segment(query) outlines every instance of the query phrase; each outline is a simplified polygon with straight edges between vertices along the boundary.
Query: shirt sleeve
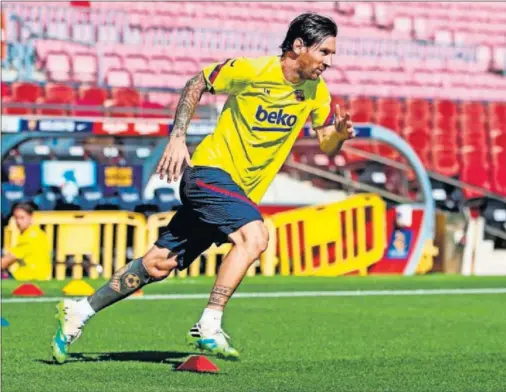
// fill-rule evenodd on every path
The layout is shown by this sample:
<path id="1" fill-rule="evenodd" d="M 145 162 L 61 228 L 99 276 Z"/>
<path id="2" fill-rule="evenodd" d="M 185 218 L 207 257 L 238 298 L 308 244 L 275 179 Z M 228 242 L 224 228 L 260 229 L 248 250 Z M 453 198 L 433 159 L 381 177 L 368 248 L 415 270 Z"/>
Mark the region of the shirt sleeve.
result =
<path id="1" fill-rule="evenodd" d="M 333 124 L 335 119 L 334 111 L 331 106 L 331 97 L 329 92 L 325 83 L 321 80 L 317 89 L 315 100 L 315 106 L 311 113 L 311 117 L 312 125 L 313 129 Z"/>
<path id="2" fill-rule="evenodd" d="M 208 89 L 212 94 L 221 93 L 236 94 L 249 84 L 255 74 L 255 69 L 250 59 L 243 57 L 233 59 L 229 59 L 221 63 L 215 63 L 208 66 L 203 69 L 203 73 L 205 78 Z"/>

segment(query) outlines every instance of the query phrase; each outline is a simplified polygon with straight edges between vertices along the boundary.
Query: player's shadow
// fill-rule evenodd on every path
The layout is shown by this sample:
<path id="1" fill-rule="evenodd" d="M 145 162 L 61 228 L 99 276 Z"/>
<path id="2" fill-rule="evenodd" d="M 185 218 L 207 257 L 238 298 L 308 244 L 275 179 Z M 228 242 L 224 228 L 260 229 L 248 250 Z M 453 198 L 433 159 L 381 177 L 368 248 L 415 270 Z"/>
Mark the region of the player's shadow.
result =
<path id="1" fill-rule="evenodd" d="M 67 364 L 72 363 L 95 362 L 114 361 L 121 362 L 125 361 L 138 362 L 163 363 L 176 367 L 183 362 L 186 357 L 195 353 L 188 352 L 166 351 L 133 351 L 131 352 L 118 352 L 96 353 L 70 353 L 65 363 Z M 55 364 L 52 361 L 40 360 L 36 361 L 47 364 Z"/>

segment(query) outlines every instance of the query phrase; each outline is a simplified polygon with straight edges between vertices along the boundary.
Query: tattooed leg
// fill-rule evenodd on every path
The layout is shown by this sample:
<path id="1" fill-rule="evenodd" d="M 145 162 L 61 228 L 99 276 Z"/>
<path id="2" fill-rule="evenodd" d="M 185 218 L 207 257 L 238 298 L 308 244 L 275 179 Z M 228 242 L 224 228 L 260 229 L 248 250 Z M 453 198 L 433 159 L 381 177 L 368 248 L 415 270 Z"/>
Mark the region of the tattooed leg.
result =
<path id="1" fill-rule="evenodd" d="M 151 278 L 144 266 L 142 262 L 142 258 L 138 258 L 116 271 L 109 282 L 96 291 L 94 294 L 88 297 L 88 301 L 92 308 L 96 312 L 128 296 L 132 293 L 145 285 L 156 281 L 156 279 Z"/>
<path id="2" fill-rule="evenodd" d="M 234 291 L 232 288 L 215 284 L 211 293 L 208 303 L 207 308 L 212 309 L 219 310 L 223 311 L 223 310 Z"/>

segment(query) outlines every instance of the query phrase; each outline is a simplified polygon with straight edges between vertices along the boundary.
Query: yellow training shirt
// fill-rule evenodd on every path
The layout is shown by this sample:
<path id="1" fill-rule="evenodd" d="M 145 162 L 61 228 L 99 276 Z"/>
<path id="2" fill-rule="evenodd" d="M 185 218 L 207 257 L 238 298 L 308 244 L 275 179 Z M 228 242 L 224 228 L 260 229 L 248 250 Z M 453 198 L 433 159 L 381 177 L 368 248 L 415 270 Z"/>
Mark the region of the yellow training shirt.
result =
<path id="1" fill-rule="evenodd" d="M 197 166 L 204 166 L 220 168 L 230 174 L 233 179 L 246 193 L 251 200 L 258 203 L 281 168 L 300 132 L 311 114 L 313 128 L 333 123 L 333 113 L 330 106 L 331 98 L 325 83 L 321 77 L 314 81 L 304 81 L 295 85 L 285 80 L 281 66 L 281 58 L 277 56 L 266 56 L 257 58 L 245 58 L 229 59 L 223 63 L 210 65 L 203 70 L 208 88 L 212 93 L 227 93 L 229 97 L 218 120 L 214 133 L 206 136 L 196 149 L 192 157 L 192 165 Z"/>
<path id="2" fill-rule="evenodd" d="M 51 250 L 47 235 L 36 225 L 32 225 L 19 236 L 17 244 L 8 251 L 15 256 L 19 261 L 10 266 L 9 270 L 16 280 L 50 280 L 52 275 Z"/>

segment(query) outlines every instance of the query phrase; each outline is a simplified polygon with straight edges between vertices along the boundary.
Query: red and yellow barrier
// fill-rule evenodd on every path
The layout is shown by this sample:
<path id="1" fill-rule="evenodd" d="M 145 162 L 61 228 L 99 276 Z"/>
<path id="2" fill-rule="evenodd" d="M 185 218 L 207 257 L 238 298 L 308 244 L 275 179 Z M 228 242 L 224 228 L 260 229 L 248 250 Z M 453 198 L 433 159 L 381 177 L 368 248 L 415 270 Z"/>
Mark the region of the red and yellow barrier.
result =
<path id="1" fill-rule="evenodd" d="M 277 232 L 279 241 L 279 274 L 284 275 L 304 276 L 308 275 L 327 276 L 335 276 L 357 271 L 362 275 L 367 274 L 367 267 L 380 260 L 383 254 L 386 242 L 385 233 L 385 219 L 386 209 L 384 201 L 378 196 L 371 194 L 355 195 L 343 201 L 327 205 L 307 207 L 277 214 L 270 217 Z"/>
<path id="2" fill-rule="evenodd" d="M 335 276 L 357 271 L 362 275 L 367 274 L 367 268 L 381 259 L 386 244 L 385 215 L 385 204 L 378 195 L 366 194 L 353 196 L 343 201 L 327 205 L 307 207 L 271 215 L 264 220 L 270 234 L 268 248 L 247 272 L 248 276 L 260 275 L 271 276 L 276 274 L 302 276 L 312 275 L 321 276 Z M 56 211 L 52 212 L 35 212 L 34 217 L 35 223 L 41 226 L 54 246 L 55 278 L 59 280 L 66 278 L 66 260 L 68 256 L 73 257 L 72 278 L 80 280 L 83 276 L 83 259 L 88 258 L 88 275 L 92 280 L 99 277 L 110 278 L 113 272 L 125 265 L 127 258 L 127 245 L 131 246 L 131 258 L 141 257 L 154 243 L 158 237 L 161 229 L 167 225 L 174 214 L 173 212 L 155 214 L 146 219 L 142 214 L 123 211 Z M 173 272 L 170 277 L 200 276 L 201 272 L 207 276 L 215 276 L 219 265 L 231 248 L 231 244 L 224 244 L 218 247 L 214 245 L 197 258 L 188 270 Z M 4 231 L 6 249 L 14 245 L 19 234 L 15 224 L 12 219 Z"/>

